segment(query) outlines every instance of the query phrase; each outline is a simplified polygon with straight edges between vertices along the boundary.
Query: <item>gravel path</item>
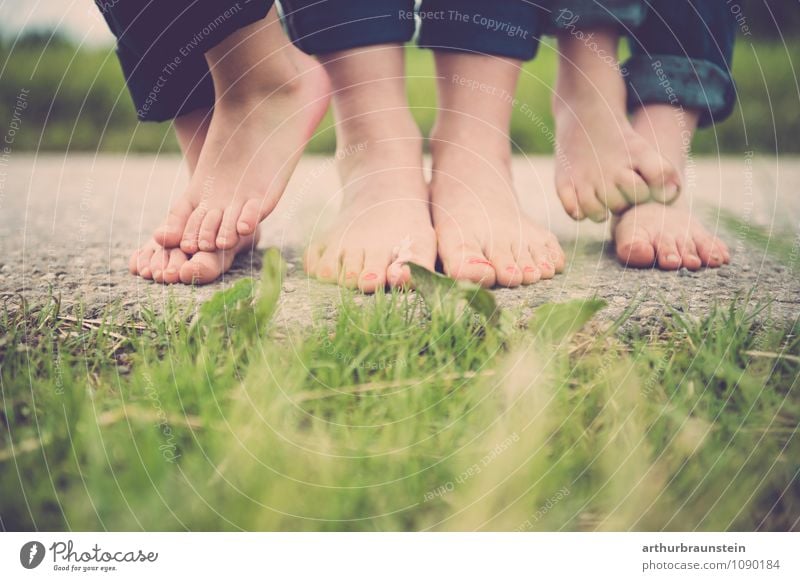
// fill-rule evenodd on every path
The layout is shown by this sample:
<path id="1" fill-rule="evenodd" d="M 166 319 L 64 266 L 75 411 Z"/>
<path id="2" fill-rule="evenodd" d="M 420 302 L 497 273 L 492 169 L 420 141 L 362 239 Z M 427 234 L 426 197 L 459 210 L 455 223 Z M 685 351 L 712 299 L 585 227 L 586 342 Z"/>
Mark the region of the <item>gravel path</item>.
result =
<path id="1" fill-rule="evenodd" d="M 20 294 L 33 304 L 53 293 L 60 294 L 65 305 L 86 304 L 91 315 L 100 314 L 109 303 L 118 302 L 132 314 L 146 304 L 160 309 L 171 295 L 180 301 L 200 301 L 234 280 L 258 272 L 260 256 L 241 256 L 225 280 L 202 288 L 165 287 L 130 276 L 126 270 L 129 253 L 162 217 L 171 199 L 187 180 L 178 156 L 25 155 L 13 153 L 0 180 L 0 291 L 12 305 Z M 610 305 L 603 316 L 615 317 L 636 298 L 641 301 L 637 316 L 642 319 L 657 318 L 666 303 L 699 315 L 715 300 L 725 300 L 754 289 L 752 301 L 774 299 L 770 315 L 776 320 L 796 319 L 800 311 L 800 281 L 791 273 L 800 271 L 800 264 L 781 264 L 744 244 L 744 230 L 758 226 L 793 232 L 796 241 L 792 262 L 800 262 L 800 198 L 796 194 L 800 180 L 800 158 L 747 158 L 699 159 L 693 164 L 691 189 L 696 206 L 708 225 L 715 226 L 734 251 L 734 265 L 714 271 L 665 273 L 622 269 L 614 260 L 605 225 L 572 222 L 562 211 L 551 186 L 551 160 L 541 157 L 515 159 L 515 178 L 529 212 L 557 233 L 570 258 L 565 274 L 531 287 L 495 291 L 500 303 L 524 316 L 540 303 L 595 295 L 607 299 Z M 337 179 L 332 161 L 322 157 L 305 157 L 275 213 L 262 225 L 262 247 L 279 246 L 289 262 L 290 273 L 285 283 L 279 319 L 287 325 L 307 324 L 314 313 L 334 313 L 342 291 L 305 278 L 298 258 L 304 241 L 333 215 L 339 201 Z M 716 210 L 720 205 L 741 218 L 743 225 L 738 231 L 722 230 Z"/>

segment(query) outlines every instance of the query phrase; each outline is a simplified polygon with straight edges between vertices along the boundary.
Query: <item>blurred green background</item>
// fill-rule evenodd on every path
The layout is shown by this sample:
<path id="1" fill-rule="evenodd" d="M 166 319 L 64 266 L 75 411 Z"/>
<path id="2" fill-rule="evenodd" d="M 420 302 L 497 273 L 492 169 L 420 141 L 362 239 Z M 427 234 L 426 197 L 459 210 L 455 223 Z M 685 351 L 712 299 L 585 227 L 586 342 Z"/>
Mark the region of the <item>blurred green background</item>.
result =
<path id="1" fill-rule="evenodd" d="M 47 30 L 28 30 L 16 34 L 5 34 L 0 45 L 0 127 L 9 127 L 19 92 L 27 88 L 27 106 L 13 144 L 14 150 L 133 152 L 179 151 L 169 124 L 138 123 L 112 47 L 92 45 L 82 47 L 70 37 Z M 795 0 L 774 3 L 771 10 L 764 9 L 762 0 L 741 1 L 751 35 L 739 35 L 734 60 L 734 71 L 739 93 L 739 103 L 733 115 L 723 123 L 698 133 L 694 145 L 695 153 L 733 153 L 751 150 L 765 154 L 800 153 L 800 101 L 796 65 L 800 63 L 800 3 Z M 512 137 L 519 151 L 530 153 L 551 153 L 553 121 L 550 112 L 550 92 L 555 76 L 556 61 L 553 49 L 545 44 L 536 60 L 526 65 L 517 96 L 525 106 L 516 108 L 512 128 Z M 432 125 L 435 114 L 434 68 L 430 52 L 408 47 L 408 92 L 413 112 L 425 132 Z M 308 150 L 319 153 L 333 152 L 335 141 L 329 114 Z"/>

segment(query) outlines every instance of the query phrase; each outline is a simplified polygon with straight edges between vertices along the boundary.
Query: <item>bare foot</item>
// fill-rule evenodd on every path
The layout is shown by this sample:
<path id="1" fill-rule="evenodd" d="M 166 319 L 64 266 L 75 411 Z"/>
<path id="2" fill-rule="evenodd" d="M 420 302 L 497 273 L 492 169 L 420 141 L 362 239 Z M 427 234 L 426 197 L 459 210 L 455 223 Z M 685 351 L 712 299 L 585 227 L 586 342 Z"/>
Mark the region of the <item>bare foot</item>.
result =
<path id="1" fill-rule="evenodd" d="M 308 247 L 305 259 L 306 272 L 325 282 L 336 283 L 348 288 L 356 288 L 366 293 L 372 293 L 387 286 L 402 287 L 410 283 L 410 272 L 406 262 L 413 261 L 431 270 L 435 268 L 436 242 L 431 223 L 427 188 L 422 172 L 421 139 L 414 141 L 368 143 L 364 150 L 341 162 L 341 173 L 344 186 L 344 199 L 342 207 L 331 228 L 322 236 L 316 238 Z"/>
<path id="2" fill-rule="evenodd" d="M 344 199 L 342 208 L 329 231 L 315 238 L 306 250 L 305 271 L 321 280 L 371 293 L 388 286 L 402 287 L 410 283 L 410 271 L 405 262 L 413 261 L 431 270 L 435 267 L 436 243 L 430 216 L 428 191 L 422 169 L 422 138 L 407 106 L 404 81 L 404 49 L 399 45 L 378 45 L 364 49 L 349 50 L 321 57 L 335 87 L 334 108 L 337 124 L 337 142 L 340 153 L 339 171 L 343 185 Z"/>
<path id="3" fill-rule="evenodd" d="M 509 130 L 512 107 L 506 96 L 514 93 L 521 65 L 519 61 L 465 53 L 436 51 L 439 105 L 436 123 L 430 139 L 433 164 L 431 191 L 431 207 L 439 254 L 445 273 L 454 278 L 471 281 L 487 286 L 499 285 L 509 287 L 533 283 L 542 278 L 551 278 L 564 267 L 564 255 L 555 236 L 532 221 L 522 213 L 512 181 Z M 486 91 L 471 87 L 491 87 Z"/>
<path id="4" fill-rule="evenodd" d="M 595 221 L 607 220 L 608 211 L 618 215 L 631 206 L 651 200 L 669 203 L 677 197 L 681 186 L 680 173 L 657 148 L 634 130 L 626 115 L 626 87 L 620 72 L 599 56 L 599 51 L 568 33 L 559 39 L 560 57 L 557 88 L 553 95 L 553 107 L 556 124 L 556 188 L 565 210 L 575 219 L 589 218 Z M 606 54 L 616 55 L 618 38 L 614 34 L 596 32 L 592 39 Z"/>
<path id="5" fill-rule="evenodd" d="M 438 242 L 438 251 L 445 273 L 456 279 L 473 281 L 487 287 L 498 285 L 508 287 L 531 284 L 543 278 L 551 278 L 564 267 L 564 254 L 555 236 L 547 230 L 537 225 L 522 213 L 513 187 L 509 159 L 489 159 L 466 146 L 432 136 L 433 176 L 431 187 L 431 201 L 433 220 Z"/>
<path id="6" fill-rule="evenodd" d="M 129 271 L 134 275 L 163 284 L 173 284 L 178 283 L 204 285 L 215 281 L 231 268 L 235 256 L 242 252 L 251 251 L 257 243 L 258 234 L 240 237 L 236 248 L 211 252 L 201 251 L 189 256 L 179 248 L 166 249 L 151 240 L 143 247 L 133 254 L 129 262 Z"/>
<path id="7" fill-rule="evenodd" d="M 207 53 L 217 93 L 216 101 L 208 132 L 188 188 L 173 205 L 164 224 L 155 231 L 154 240 L 166 248 L 180 247 L 185 253 L 238 248 L 239 237 L 254 234 L 257 226 L 274 208 L 281 196 L 306 143 L 327 109 L 329 90 L 327 75 L 316 61 L 294 48 L 281 29 L 273 8 L 266 20 L 243 28 Z"/>
<path id="8" fill-rule="evenodd" d="M 664 270 L 676 270 L 683 267 L 694 271 L 704 266 L 717 267 L 730 262 L 730 253 L 725 243 L 713 235 L 692 216 L 689 201 L 684 196 L 674 205 L 668 206 L 658 203 L 649 203 L 630 208 L 614 221 L 613 231 L 618 259 L 625 265 L 643 268 L 657 267 Z M 633 117 L 633 126 L 640 135 L 670 159 L 674 166 L 684 169 L 687 145 L 696 124 L 697 115 L 690 112 L 682 112 L 668 105 L 649 105 L 641 108 Z"/>

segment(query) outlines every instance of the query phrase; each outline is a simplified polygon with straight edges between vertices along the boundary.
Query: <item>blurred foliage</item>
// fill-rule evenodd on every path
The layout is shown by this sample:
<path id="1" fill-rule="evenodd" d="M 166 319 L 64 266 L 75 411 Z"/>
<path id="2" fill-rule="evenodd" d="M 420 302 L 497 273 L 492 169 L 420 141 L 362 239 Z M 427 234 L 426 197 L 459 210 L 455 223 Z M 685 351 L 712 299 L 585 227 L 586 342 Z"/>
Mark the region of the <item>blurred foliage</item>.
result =
<path id="1" fill-rule="evenodd" d="M 80 48 L 66 38 L 47 30 L 34 30 L 14 39 L 6 38 L 0 44 L 0 132 L 6 134 L 15 116 L 20 118 L 10 147 L 14 150 L 133 152 L 178 151 L 177 143 L 168 124 L 138 123 L 113 50 L 106 47 Z M 752 34 L 739 37 L 734 60 L 734 70 L 739 92 L 739 106 L 728 120 L 698 134 L 693 148 L 698 153 L 739 153 L 750 150 L 765 153 L 800 153 L 800 101 L 794 63 L 800 61 L 800 14 L 798 2 L 769 3 L 769 11 L 755 0 L 741 4 Z M 550 111 L 550 94 L 556 71 L 556 54 L 546 41 L 534 62 L 527 63 L 519 85 L 511 133 L 517 151 L 532 153 L 552 153 L 553 121 Z M 429 131 L 435 118 L 436 104 L 433 60 L 430 52 L 408 47 L 408 94 L 412 109 L 423 131 Z M 328 153 L 334 150 L 335 138 L 329 113 L 309 147 L 310 152 Z M 781 25 L 783 40 L 779 40 L 771 14 Z M 24 108 L 19 107 L 19 93 L 25 93 Z"/>

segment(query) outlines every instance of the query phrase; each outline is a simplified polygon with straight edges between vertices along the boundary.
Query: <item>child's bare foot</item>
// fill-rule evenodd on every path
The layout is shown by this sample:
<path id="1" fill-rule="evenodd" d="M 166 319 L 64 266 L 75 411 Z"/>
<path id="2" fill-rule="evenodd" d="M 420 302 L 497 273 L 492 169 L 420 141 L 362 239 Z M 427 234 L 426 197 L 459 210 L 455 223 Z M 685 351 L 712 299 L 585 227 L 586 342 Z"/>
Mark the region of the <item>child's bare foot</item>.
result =
<path id="1" fill-rule="evenodd" d="M 326 55 L 324 61 L 335 88 L 334 106 L 337 122 L 337 142 L 341 156 L 339 168 L 344 192 L 343 206 L 331 229 L 321 237 L 316 237 L 307 250 L 305 260 L 305 271 L 321 280 L 370 293 L 387 286 L 403 287 L 410 282 L 410 272 L 406 262 L 412 261 L 432 270 L 435 266 L 436 244 L 430 217 L 428 193 L 422 170 L 422 139 L 406 104 L 403 69 L 403 49 L 399 46 L 387 45 Z"/>
<path id="2" fill-rule="evenodd" d="M 179 248 L 165 249 L 154 241 L 148 241 L 143 248 L 134 253 L 129 262 L 130 273 L 156 282 L 166 284 L 182 283 L 187 284 L 207 284 L 213 282 L 230 269 L 236 255 L 242 252 L 251 251 L 257 243 L 258 230 L 256 234 L 240 237 L 235 248 L 210 252 L 201 251 L 189 256 Z"/>
<path id="3" fill-rule="evenodd" d="M 617 256 L 622 263 L 629 266 L 648 268 L 655 265 L 664 270 L 674 270 L 684 267 L 690 270 L 696 270 L 704 266 L 717 267 L 730 262 L 730 254 L 726 244 L 709 232 L 691 214 L 689 201 L 683 197 L 674 205 L 668 206 L 658 203 L 648 203 L 631 208 L 616 219 L 613 228 Z M 667 157 L 675 167 L 684 168 L 687 147 L 696 124 L 697 114 L 689 112 L 683 112 L 670 106 L 657 104 L 643 107 L 634 115 L 633 126 L 638 133 Z"/>
<path id="4" fill-rule="evenodd" d="M 433 157 L 433 176 L 431 186 L 431 206 L 439 253 L 445 273 L 457 279 L 469 280 L 487 286 L 499 285 L 509 287 L 533 283 L 542 278 L 551 278 L 564 267 L 564 253 L 555 237 L 522 214 L 512 182 L 510 167 L 511 153 L 508 131 L 512 106 L 505 96 L 513 94 L 521 63 L 517 61 L 470 54 L 440 52 L 435 55 L 439 80 L 439 109 L 435 128 L 431 136 L 431 149 Z M 495 91 L 472 91 L 461 79 L 474 80 L 499 90 Z"/>
<path id="5" fill-rule="evenodd" d="M 618 38 L 615 34 L 595 31 L 591 45 L 567 33 L 559 38 L 560 55 L 557 88 L 553 95 L 553 107 L 556 124 L 556 188 L 565 210 L 575 219 L 589 218 L 595 221 L 604 221 L 608 216 L 608 211 L 618 214 L 633 205 L 652 200 L 669 203 L 677 197 L 681 185 L 679 173 L 653 143 L 649 142 L 633 129 L 626 115 L 626 87 L 619 70 L 599 55 L 616 55 Z"/>
<path id="6" fill-rule="evenodd" d="M 215 106 L 203 148 L 187 190 L 173 205 L 164 224 L 156 230 L 154 240 L 168 249 L 178 246 L 187 253 L 213 250 L 217 248 L 232 249 L 238 246 L 239 237 L 253 234 L 259 222 L 269 214 L 277 203 L 306 144 L 327 108 L 329 90 L 326 74 L 315 60 L 294 48 L 283 32 L 273 9 L 267 19 L 239 30 L 207 53 L 217 94 Z"/>

